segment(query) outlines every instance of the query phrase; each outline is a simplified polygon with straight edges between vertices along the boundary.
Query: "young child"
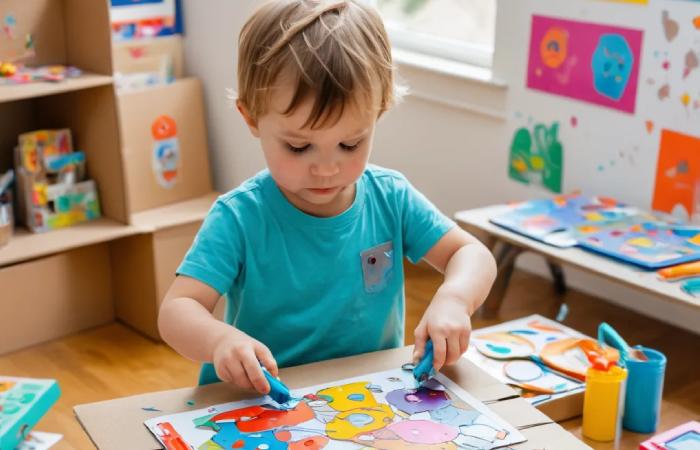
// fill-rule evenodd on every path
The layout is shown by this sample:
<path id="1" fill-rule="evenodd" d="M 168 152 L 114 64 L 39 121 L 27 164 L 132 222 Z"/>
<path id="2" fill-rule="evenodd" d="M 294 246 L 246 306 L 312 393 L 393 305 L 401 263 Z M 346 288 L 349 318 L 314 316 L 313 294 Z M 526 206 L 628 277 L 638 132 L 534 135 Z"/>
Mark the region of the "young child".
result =
<path id="1" fill-rule="evenodd" d="M 164 340 L 185 357 L 204 362 L 199 383 L 223 380 L 267 394 L 269 389 L 260 364 L 277 376 L 277 368 L 401 346 L 404 339 L 404 256 L 414 263 L 423 259 L 444 274 L 444 279 L 416 329 L 414 359 L 420 358 L 428 337 L 434 342 L 434 368 L 453 363 L 466 351 L 471 328 L 470 317 L 486 297 L 497 272 L 490 252 L 469 234 L 457 227 L 397 172 L 368 164 L 377 119 L 393 105 L 395 85 L 390 45 L 379 14 L 359 1 L 271 0 L 251 16 L 240 33 L 237 106 L 254 137 L 259 137 L 268 168 L 216 200 L 184 259 L 159 311 L 159 329 Z M 211 314 L 222 294 L 228 300 L 224 323 Z"/>

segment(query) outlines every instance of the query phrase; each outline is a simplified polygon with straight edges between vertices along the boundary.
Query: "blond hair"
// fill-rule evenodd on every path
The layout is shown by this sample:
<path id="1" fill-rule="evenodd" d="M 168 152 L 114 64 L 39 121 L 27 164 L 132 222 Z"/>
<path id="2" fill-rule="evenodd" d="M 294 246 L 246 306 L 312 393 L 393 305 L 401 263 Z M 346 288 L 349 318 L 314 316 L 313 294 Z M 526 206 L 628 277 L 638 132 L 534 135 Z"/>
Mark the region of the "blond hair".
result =
<path id="1" fill-rule="evenodd" d="M 324 0 L 273 0 L 266 3 L 253 14 L 242 28 L 239 39 L 238 68 L 238 99 L 246 108 L 252 119 L 256 120 L 268 111 L 272 87 L 283 74 L 294 81 L 294 94 L 284 114 L 291 114 L 308 96 L 313 96 L 314 104 L 304 127 L 322 126 L 331 118 L 339 119 L 348 103 L 378 106 L 380 114 L 390 108 L 395 100 L 394 86 L 395 80 L 390 44 L 381 19 L 375 10 L 355 0 L 338 1 Z"/>

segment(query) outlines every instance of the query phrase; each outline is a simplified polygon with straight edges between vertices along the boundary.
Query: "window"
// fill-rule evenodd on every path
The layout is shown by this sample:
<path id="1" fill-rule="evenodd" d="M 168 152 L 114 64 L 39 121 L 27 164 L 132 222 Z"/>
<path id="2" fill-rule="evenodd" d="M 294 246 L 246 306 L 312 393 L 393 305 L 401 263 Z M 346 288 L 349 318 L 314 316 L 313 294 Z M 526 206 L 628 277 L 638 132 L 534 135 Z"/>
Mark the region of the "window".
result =
<path id="1" fill-rule="evenodd" d="M 410 51 L 485 67 L 491 66 L 494 45 L 496 0 L 367 0 L 379 10 L 383 17 L 394 47 Z"/>

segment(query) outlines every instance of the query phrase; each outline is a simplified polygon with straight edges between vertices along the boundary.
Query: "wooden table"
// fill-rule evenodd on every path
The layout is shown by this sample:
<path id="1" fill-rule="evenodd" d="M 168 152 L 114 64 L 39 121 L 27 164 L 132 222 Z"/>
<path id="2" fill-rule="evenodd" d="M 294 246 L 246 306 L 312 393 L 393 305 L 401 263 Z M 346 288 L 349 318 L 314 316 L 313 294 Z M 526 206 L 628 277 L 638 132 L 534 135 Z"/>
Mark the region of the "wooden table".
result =
<path id="1" fill-rule="evenodd" d="M 145 419 L 210 405 L 243 399 L 244 395 L 229 384 L 217 383 L 208 386 L 171 390 L 76 406 L 74 410 L 85 430 L 99 449 L 156 449 L 161 448 L 142 423 Z M 511 447 L 517 450 L 550 448 L 581 450 L 590 448 L 521 398 L 510 388 L 494 379 L 465 358 L 461 358 L 458 364 L 447 369 L 443 373 L 482 402 L 486 403 L 495 413 L 521 431 L 528 441 Z M 386 370 L 399 367 L 412 356 L 412 346 L 389 350 L 295 367 L 281 370 L 280 375 L 291 388 L 309 386 Z M 146 411 L 143 407 L 155 407 L 161 411 L 156 412 Z"/>
<path id="2" fill-rule="evenodd" d="M 498 275 L 492 291 L 482 307 L 482 314 L 486 317 L 493 317 L 499 310 L 509 282 L 517 257 L 524 252 L 532 252 L 543 256 L 547 262 L 554 280 L 556 292 L 563 295 L 566 287 L 562 266 L 570 266 L 646 293 L 653 294 L 666 301 L 677 303 L 700 309 L 700 301 L 692 296 L 682 291 L 677 283 L 670 283 L 659 280 L 654 271 L 648 271 L 578 248 L 558 248 L 515 233 L 490 222 L 490 218 L 506 211 L 509 207 L 505 204 L 463 211 L 454 214 L 457 222 L 466 230 L 484 239 L 485 243 L 494 254 L 498 267 Z"/>

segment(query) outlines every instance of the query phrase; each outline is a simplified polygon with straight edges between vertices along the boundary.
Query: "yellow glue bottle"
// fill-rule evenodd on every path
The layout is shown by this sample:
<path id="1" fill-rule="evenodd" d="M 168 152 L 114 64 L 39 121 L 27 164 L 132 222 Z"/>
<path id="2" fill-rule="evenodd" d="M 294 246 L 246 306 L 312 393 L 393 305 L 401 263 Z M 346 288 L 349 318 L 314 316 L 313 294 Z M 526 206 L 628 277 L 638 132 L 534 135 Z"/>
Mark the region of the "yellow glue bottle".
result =
<path id="1" fill-rule="evenodd" d="M 627 370 L 612 362 L 602 359 L 591 359 L 592 366 L 586 372 L 586 387 L 584 396 L 583 419 L 583 427 L 582 431 L 584 436 L 596 441 L 607 442 L 615 440 L 620 434 L 625 402 L 625 391 L 627 375 Z"/>

